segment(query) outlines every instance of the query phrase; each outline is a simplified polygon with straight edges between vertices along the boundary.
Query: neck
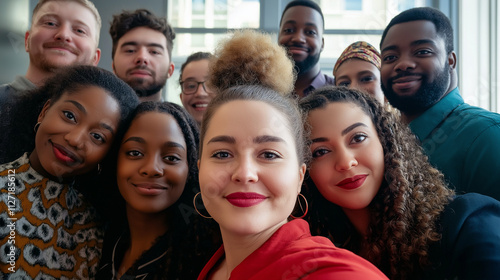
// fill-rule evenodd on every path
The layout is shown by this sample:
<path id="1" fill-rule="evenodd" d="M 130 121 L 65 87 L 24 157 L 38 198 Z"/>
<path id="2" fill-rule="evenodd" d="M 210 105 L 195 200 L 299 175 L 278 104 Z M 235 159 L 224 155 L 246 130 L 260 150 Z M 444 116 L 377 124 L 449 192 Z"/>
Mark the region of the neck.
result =
<path id="1" fill-rule="evenodd" d="M 152 95 L 147 96 L 143 97 L 139 97 L 140 102 L 151 101 L 161 101 L 162 98 L 161 93 L 161 89 L 160 91 Z"/>
<path id="2" fill-rule="evenodd" d="M 229 231 L 221 228 L 221 234 L 224 246 L 225 254 L 225 261 L 217 268 L 217 272 L 229 276 L 234 269 L 251 254 L 264 244 L 279 228 L 287 222 L 285 219 L 284 221 L 270 228 L 256 234 L 241 235 L 241 234 Z"/>
<path id="3" fill-rule="evenodd" d="M 152 213 L 144 213 L 133 210 L 127 204 L 127 218 L 129 226 L 130 236 L 130 246 L 129 248 L 130 254 L 134 260 L 138 259 L 142 253 L 151 248 L 157 238 L 166 233 L 168 229 L 168 220 L 170 220 L 169 213 L 165 211 L 158 213 L 150 214 Z"/>
<path id="4" fill-rule="evenodd" d="M 303 91 L 310 86 L 312 82 L 317 75 L 320 71 L 319 63 L 314 66 L 309 71 L 301 73 L 298 73 L 297 78 L 295 82 L 295 92 L 301 97 L 303 97 Z"/>
<path id="5" fill-rule="evenodd" d="M 25 75 L 27 79 L 38 87 L 42 86 L 44 84 L 45 80 L 53 76 L 55 74 L 52 72 L 48 71 L 44 71 L 36 67 L 30 63 L 27 70 L 26 75 Z"/>
<path id="6" fill-rule="evenodd" d="M 358 209 L 360 210 L 354 210 L 343 208 L 344 213 L 346 214 L 350 221 L 356 229 L 360 235 L 361 235 L 366 238 L 370 221 L 370 212 L 368 208 Z"/>

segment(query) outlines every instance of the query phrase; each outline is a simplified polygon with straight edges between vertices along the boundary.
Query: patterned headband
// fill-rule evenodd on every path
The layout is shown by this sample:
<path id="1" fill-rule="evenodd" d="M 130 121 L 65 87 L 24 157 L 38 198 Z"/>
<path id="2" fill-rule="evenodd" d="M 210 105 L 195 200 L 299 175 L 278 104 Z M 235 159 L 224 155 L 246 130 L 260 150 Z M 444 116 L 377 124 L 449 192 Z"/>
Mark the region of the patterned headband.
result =
<path id="1" fill-rule="evenodd" d="M 344 62 L 349 59 L 353 58 L 357 58 L 371 63 L 375 65 L 379 70 L 381 66 L 381 55 L 373 46 L 366 42 L 362 41 L 358 41 L 353 43 L 346 48 L 338 59 L 334 67 L 333 74 L 335 74 L 339 66 Z"/>

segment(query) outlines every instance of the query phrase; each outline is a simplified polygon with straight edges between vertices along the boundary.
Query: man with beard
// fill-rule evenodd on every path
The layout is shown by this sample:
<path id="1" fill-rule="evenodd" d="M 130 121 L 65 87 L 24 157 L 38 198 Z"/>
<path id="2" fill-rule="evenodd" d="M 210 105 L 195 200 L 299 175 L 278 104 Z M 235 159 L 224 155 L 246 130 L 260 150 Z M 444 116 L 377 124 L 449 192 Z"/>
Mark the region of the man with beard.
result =
<path id="1" fill-rule="evenodd" d="M 334 85 L 334 78 L 321 73 L 319 63 L 320 55 L 324 47 L 324 40 L 323 36 L 324 26 L 324 19 L 320 6 L 314 2 L 309 0 L 296 0 L 289 3 L 285 8 L 282 15 L 280 23 L 280 29 L 278 37 L 278 43 L 286 48 L 289 54 L 295 62 L 295 68 L 297 71 L 297 78 L 295 82 L 295 93 L 302 98 L 310 92 L 326 85 Z"/>
<path id="2" fill-rule="evenodd" d="M 98 46 L 101 24 L 101 18 L 93 3 L 87 0 L 40 0 L 33 10 L 31 27 L 25 34 L 25 50 L 29 55 L 29 65 L 25 76 L 17 76 L 13 82 L 0 86 L 0 146 L 5 148 L 0 152 L 0 163 L 8 162 L 16 159 L 24 152 L 32 149 L 31 145 L 27 144 L 27 150 L 9 149 L 11 141 L 21 142 L 25 139 L 33 139 L 33 126 L 26 128 L 18 123 L 18 120 L 13 119 L 14 109 L 20 107 L 24 110 L 41 110 L 44 102 L 36 104 L 41 101 L 35 97 L 31 98 L 31 90 L 43 85 L 46 79 L 54 75 L 56 71 L 66 66 L 81 65 L 97 65 L 100 59 L 101 52 Z"/>
<path id="3" fill-rule="evenodd" d="M 171 26 L 167 23 L 166 19 L 157 17 L 149 11 L 145 9 L 139 9 L 133 12 L 125 11 L 120 14 L 113 16 L 113 20 L 109 31 L 113 41 L 112 54 L 113 59 L 112 68 L 116 75 L 127 83 L 135 90 L 141 101 L 149 101 L 147 100 L 159 101 L 162 99 L 161 92 L 166 83 L 166 81 L 172 74 L 174 70 L 174 65 L 171 61 L 171 56 L 175 34 Z"/>
<path id="4" fill-rule="evenodd" d="M 392 105 L 401 111 L 403 119 L 407 122 L 420 141 L 431 163 L 443 173 L 451 188 L 456 189 L 457 193 L 475 192 L 491 196 L 500 201 L 500 177 L 497 173 L 500 169 L 500 146 L 497 141 L 500 137 L 500 115 L 465 103 L 461 96 L 457 87 L 456 65 L 457 58 L 453 48 L 453 31 L 449 19 L 438 10 L 426 7 L 407 10 L 394 17 L 384 31 L 380 44 L 382 59 L 381 73 L 382 87 L 386 97 Z"/>

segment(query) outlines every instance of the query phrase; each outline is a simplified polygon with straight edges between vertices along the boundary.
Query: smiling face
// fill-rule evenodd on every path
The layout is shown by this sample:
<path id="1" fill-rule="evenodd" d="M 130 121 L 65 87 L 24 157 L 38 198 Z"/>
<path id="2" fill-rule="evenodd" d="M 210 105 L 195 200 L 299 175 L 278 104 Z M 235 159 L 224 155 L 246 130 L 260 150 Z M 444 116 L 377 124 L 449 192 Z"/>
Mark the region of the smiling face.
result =
<path id="1" fill-rule="evenodd" d="M 399 109 L 405 114 L 410 116 L 421 114 L 454 88 L 450 80 L 450 74 L 455 66 L 455 53 L 446 54 L 445 40 L 439 36 L 433 23 L 429 21 L 420 20 L 396 24 L 390 28 L 381 46 L 382 63 L 381 70 L 382 85 L 386 97 L 393 106 Z"/>
<path id="2" fill-rule="evenodd" d="M 30 66 L 33 66 L 44 71 L 52 71 L 64 66 L 77 65 L 97 65 L 100 58 L 100 51 L 97 47 L 97 24 L 96 19 L 91 11 L 77 2 L 69 1 L 52 1 L 43 5 L 34 16 L 30 30 L 26 32 L 25 39 L 25 48 L 30 57 Z"/>
<path id="3" fill-rule="evenodd" d="M 129 31 L 119 39 L 113 61 L 112 67 L 116 75 L 132 87 L 140 97 L 146 97 L 156 94 L 161 91 L 165 84 L 167 79 L 171 76 L 174 70 L 174 65 L 171 61 L 167 49 L 167 40 L 164 34 L 160 32 L 147 27 L 136 27 Z"/>
<path id="4" fill-rule="evenodd" d="M 384 153 L 375 128 L 370 118 L 360 108 L 353 104 L 341 102 L 342 103 L 329 103 L 325 108 L 315 109 L 308 114 L 308 123 L 312 126 L 311 137 L 312 144 L 310 148 L 313 158 L 309 171 L 311 178 L 322 195 L 329 201 L 342 207 L 344 211 L 365 209 L 373 199 L 380 188 L 384 177 Z"/>
<path id="5" fill-rule="evenodd" d="M 200 83 L 196 92 L 192 94 L 186 94 L 181 91 L 180 98 L 184 107 L 188 112 L 194 118 L 198 124 L 200 124 L 208 104 L 215 95 L 215 91 L 207 87 L 207 83 L 205 83 L 205 89 Z M 188 81 L 201 82 L 208 80 L 209 68 L 209 59 L 201 59 L 203 60 L 193 61 L 184 66 L 182 74 L 182 81 L 184 82 Z M 208 91 L 204 90 L 207 89 Z"/>
<path id="6" fill-rule="evenodd" d="M 238 100 L 229 102 L 219 107 L 211 119 L 202 143 L 203 147 L 199 163 L 200 177 L 200 186 L 204 204 L 212 217 L 219 223 L 222 233 L 229 233 L 243 236 L 273 232 L 286 222 L 295 204 L 301 185 L 305 171 L 305 164 L 299 164 L 294 138 L 290 131 L 286 120 L 280 111 L 262 101 L 246 101 Z"/>
<path id="7" fill-rule="evenodd" d="M 127 203 L 127 209 L 144 213 L 158 213 L 164 211 L 177 201 L 184 190 L 189 170 L 188 166 L 186 145 L 183 134 L 175 119 L 171 115 L 160 112 L 145 112 L 135 118 L 125 135 L 119 150 L 117 166 L 117 181 L 120 192 Z"/>
<path id="8" fill-rule="evenodd" d="M 114 139 L 120 118 L 120 109 L 117 101 L 101 88 L 92 86 L 82 88 L 71 93 L 64 93 L 53 105 L 50 100 L 46 103 L 38 119 L 41 123 L 36 133 L 35 143 L 36 147 L 34 151 L 30 156 L 30 161 L 34 169 L 46 176 L 54 178 L 66 178 L 86 173 L 96 168 L 97 164 L 102 160 L 108 151 Z"/>
<path id="9" fill-rule="evenodd" d="M 309 72 L 314 67 L 318 65 L 320 54 L 323 49 L 324 44 L 323 37 L 323 22 L 319 12 L 311 8 L 304 6 L 295 6 L 288 9 L 283 15 L 281 22 L 280 31 L 278 37 L 278 43 L 286 48 L 289 54 L 293 59 L 299 70 L 299 75 Z"/>
<path id="10" fill-rule="evenodd" d="M 380 79 L 380 71 L 374 64 L 360 59 L 353 58 L 347 60 L 340 65 L 337 70 L 335 76 L 335 86 L 343 86 L 363 91 L 369 94 L 382 104 L 384 104 L 384 95 L 381 88 Z"/>

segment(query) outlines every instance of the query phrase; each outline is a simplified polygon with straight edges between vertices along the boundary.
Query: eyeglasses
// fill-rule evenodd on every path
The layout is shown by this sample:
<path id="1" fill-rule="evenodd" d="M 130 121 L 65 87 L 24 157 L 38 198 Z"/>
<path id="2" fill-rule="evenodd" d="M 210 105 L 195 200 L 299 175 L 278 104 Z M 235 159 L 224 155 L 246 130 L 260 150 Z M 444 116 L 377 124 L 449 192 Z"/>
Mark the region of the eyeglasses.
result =
<path id="1" fill-rule="evenodd" d="M 208 93 L 212 93 L 212 90 L 205 85 L 206 81 L 199 82 L 194 80 L 187 80 L 180 82 L 180 83 L 182 91 L 184 94 L 189 95 L 196 93 L 198 89 L 200 84 L 202 84 L 204 90 Z"/>

